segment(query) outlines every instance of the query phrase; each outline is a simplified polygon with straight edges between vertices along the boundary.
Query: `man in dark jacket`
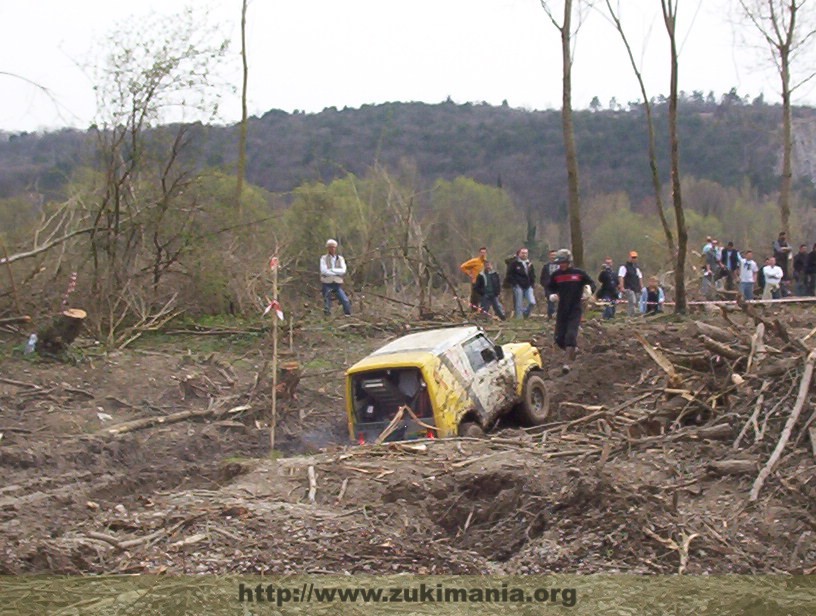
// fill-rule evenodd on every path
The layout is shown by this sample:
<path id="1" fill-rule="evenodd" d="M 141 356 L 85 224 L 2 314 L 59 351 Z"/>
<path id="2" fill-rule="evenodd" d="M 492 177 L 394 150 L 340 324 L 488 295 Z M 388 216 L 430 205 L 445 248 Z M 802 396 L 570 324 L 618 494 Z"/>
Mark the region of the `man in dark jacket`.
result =
<path id="1" fill-rule="evenodd" d="M 540 283 L 543 289 L 547 289 L 552 274 L 558 270 L 558 264 L 555 262 L 556 250 L 549 250 L 549 261 L 543 266 L 540 279 Z M 556 305 L 547 298 L 547 317 L 549 321 L 555 313 L 556 309 Z"/>
<path id="2" fill-rule="evenodd" d="M 779 233 L 778 238 L 772 245 L 773 255 L 776 260 L 778 265 L 782 268 L 785 280 L 789 279 L 788 270 L 788 262 L 792 249 L 787 241 L 787 235 L 784 231 Z"/>
<path id="3" fill-rule="evenodd" d="M 629 260 L 619 268 L 618 273 L 619 283 L 618 288 L 627 300 L 628 305 L 627 316 L 634 316 L 637 314 L 638 298 L 640 297 L 642 286 L 642 273 L 638 265 L 638 253 L 632 250 L 629 254 Z"/>
<path id="4" fill-rule="evenodd" d="M 517 252 L 515 258 L 508 263 L 506 279 L 513 291 L 514 305 L 514 313 L 516 318 L 529 316 L 536 304 L 534 293 L 535 276 L 534 265 L 528 260 L 528 248 L 520 248 Z M 525 300 L 527 305 L 523 306 Z"/>
<path id="5" fill-rule="evenodd" d="M 805 281 L 806 293 L 811 296 L 816 295 L 816 244 L 814 244 L 812 250 L 808 254 L 805 270 Z"/>
<path id="6" fill-rule="evenodd" d="M 729 241 L 726 247 L 721 254 L 720 262 L 723 268 L 722 274 L 725 279 L 727 290 L 735 290 L 735 280 L 740 268 L 740 258 L 738 250 L 734 246 L 733 242 Z"/>
<path id="7" fill-rule="evenodd" d="M 484 315 L 489 315 L 491 306 L 496 314 L 502 321 L 507 319 L 499 299 L 502 287 L 499 274 L 493 270 L 491 261 L 485 261 L 483 270 L 477 277 L 474 288 L 481 298 L 481 310 Z"/>
<path id="8" fill-rule="evenodd" d="M 805 286 L 805 272 L 807 264 L 808 253 L 806 244 L 800 244 L 799 250 L 793 258 L 793 278 L 795 286 L 795 294 L 801 297 L 807 294 Z"/>
<path id="9" fill-rule="evenodd" d="M 570 371 L 570 363 L 574 361 L 577 347 L 577 338 L 583 310 L 582 302 L 584 295 L 584 287 L 588 285 L 593 292 L 595 288 L 594 281 L 585 271 L 571 267 L 572 255 L 569 250 L 563 249 L 556 254 L 556 261 L 559 265 L 559 270 L 552 275 L 547 290 L 551 295 L 550 299 L 558 302 L 555 330 L 555 343 L 566 352 L 566 359 L 561 371 L 566 374 Z"/>
<path id="10" fill-rule="evenodd" d="M 757 287 L 758 285 L 760 296 L 764 291 L 765 283 L 765 279 L 764 268 L 770 264 L 770 257 L 765 257 L 763 266 L 759 268 L 757 276 Z"/>
<path id="11" fill-rule="evenodd" d="M 603 268 L 600 273 L 598 279 L 600 286 L 597 295 L 598 300 L 605 302 L 603 316 L 604 319 L 610 319 L 614 317 L 615 313 L 616 304 L 618 297 L 618 278 L 613 268 L 613 261 L 611 257 L 607 256 L 604 261 Z"/>

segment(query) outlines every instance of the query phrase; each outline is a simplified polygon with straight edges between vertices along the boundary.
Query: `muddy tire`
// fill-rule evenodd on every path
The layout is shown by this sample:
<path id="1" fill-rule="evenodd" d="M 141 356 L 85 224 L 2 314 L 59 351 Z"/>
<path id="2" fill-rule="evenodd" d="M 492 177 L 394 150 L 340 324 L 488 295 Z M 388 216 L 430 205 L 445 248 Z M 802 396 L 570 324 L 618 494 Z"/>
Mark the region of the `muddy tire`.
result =
<path id="1" fill-rule="evenodd" d="M 477 438 L 485 438 L 485 433 L 481 426 L 474 422 L 470 421 L 463 421 L 458 428 L 458 433 L 460 437 Z"/>
<path id="2" fill-rule="evenodd" d="M 545 422 L 549 414 L 549 404 L 546 384 L 544 380 L 540 375 L 533 373 L 526 378 L 522 394 L 522 400 L 517 410 L 518 417 L 521 422 L 528 426 L 535 426 L 540 425 Z"/>

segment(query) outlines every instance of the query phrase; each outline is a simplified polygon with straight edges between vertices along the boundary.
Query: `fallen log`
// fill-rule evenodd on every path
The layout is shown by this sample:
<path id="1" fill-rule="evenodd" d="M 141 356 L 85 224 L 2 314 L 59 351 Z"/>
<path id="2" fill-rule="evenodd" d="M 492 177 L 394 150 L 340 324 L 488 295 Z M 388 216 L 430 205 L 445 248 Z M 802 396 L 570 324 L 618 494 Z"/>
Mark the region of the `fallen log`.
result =
<path id="1" fill-rule="evenodd" d="M 27 315 L 23 315 L 21 316 L 0 318 L 0 325 L 7 325 L 16 324 L 27 323 L 31 322 L 31 317 Z"/>
<path id="2" fill-rule="evenodd" d="M 704 335 L 721 343 L 730 344 L 736 341 L 743 342 L 747 342 L 742 336 L 738 336 L 729 330 L 725 329 L 699 321 L 694 321 L 694 324 L 699 334 Z"/>
<path id="3" fill-rule="evenodd" d="M 734 459 L 732 460 L 711 461 L 705 468 L 709 473 L 719 475 L 738 475 L 755 472 L 757 467 L 756 460 Z"/>
<path id="4" fill-rule="evenodd" d="M 250 409 L 251 405 L 240 405 L 229 409 L 217 408 L 213 408 L 184 411 L 164 416 L 154 417 L 150 417 L 129 421 L 100 430 L 97 434 L 108 436 L 115 436 L 160 425 L 167 425 L 191 419 L 198 419 L 211 417 L 216 418 L 226 415 L 233 415 Z"/>
<path id="5" fill-rule="evenodd" d="M 801 340 L 791 338 L 784 324 L 778 319 L 771 321 L 758 314 L 752 305 L 743 302 L 739 305 L 745 313 L 754 320 L 755 324 L 763 323 L 768 331 L 772 331 L 781 339 L 788 344 L 794 347 L 799 351 L 803 353 L 808 353 L 809 349 L 804 344 Z"/>
<path id="6" fill-rule="evenodd" d="M 704 426 L 698 429 L 696 432 L 692 433 L 692 437 L 697 437 L 712 440 L 722 440 L 728 438 L 730 438 L 733 433 L 732 425 L 726 424 L 719 424 L 712 426 Z"/>
<path id="7" fill-rule="evenodd" d="M 806 358 L 804 371 L 800 383 L 799 390 L 794 407 L 785 425 L 779 440 L 770 458 L 757 477 L 754 483 L 749 496 L 750 501 L 756 501 L 764 483 L 778 461 L 791 435 L 792 430 L 798 419 L 809 393 L 810 385 L 816 360 L 816 351 L 811 351 Z"/>
<path id="8" fill-rule="evenodd" d="M 705 348 L 714 353 L 732 360 L 736 360 L 745 357 L 749 349 L 734 348 L 721 343 L 705 335 L 701 335 L 701 339 Z"/>
<path id="9" fill-rule="evenodd" d="M 635 337 L 641 344 L 647 353 L 668 376 L 668 384 L 670 388 L 679 388 L 683 381 L 671 361 L 662 353 L 655 348 L 640 334 L 636 332 Z"/>
<path id="10" fill-rule="evenodd" d="M 763 379 L 770 379 L 781 376 L 794 369 L 799 361 L 799 357 L 786 357 L 770 363 L 768 363 L 757 370 L 757 376 Z"/>

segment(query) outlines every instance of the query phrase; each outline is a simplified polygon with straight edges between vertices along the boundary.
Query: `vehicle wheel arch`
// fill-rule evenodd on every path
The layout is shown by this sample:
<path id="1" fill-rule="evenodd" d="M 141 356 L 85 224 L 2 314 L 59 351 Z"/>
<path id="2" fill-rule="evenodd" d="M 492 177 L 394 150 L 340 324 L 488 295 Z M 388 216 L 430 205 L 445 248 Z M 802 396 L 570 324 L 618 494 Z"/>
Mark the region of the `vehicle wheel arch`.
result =
<path id="1" fill-rule="evenodd" d="M 482 422 L 479 414 L 475 409 L 471 409 L 462 415 L 459 420 L 457 426 L 457 436 L 468 436 L 482 438 L 485 436 L 486 430 Z"/>
<path id="2" fill-rule="evenodd" d="M 544 370 L 534 367 L 526 372 L 522 384 L 521 400 L 516 408 L 516 415 L 522 423 L 531 426 L 540 425 L 545 422 L 549 414 L 549 397 Z"/>

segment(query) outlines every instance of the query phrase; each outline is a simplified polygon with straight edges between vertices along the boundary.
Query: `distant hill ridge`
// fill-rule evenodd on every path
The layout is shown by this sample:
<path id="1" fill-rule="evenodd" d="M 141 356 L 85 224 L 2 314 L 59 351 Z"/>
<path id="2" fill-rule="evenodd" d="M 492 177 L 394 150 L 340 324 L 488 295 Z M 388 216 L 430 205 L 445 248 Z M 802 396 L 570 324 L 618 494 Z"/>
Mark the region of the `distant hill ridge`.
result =
<path id="1" fill-rule="evenodd" d="M 315 114 L 274 110 L 249 120 L 247 180 L 276 193 L 286 193 L 306 181 L 327 181 L 350 173 L 361 174 L 376 161 L 392 169 L 409 161 L 426 182 L 465 176 L 487 184 L 499 184 L 513 195 L 517 203 L 548 216 L 566 210 L 566 176 L 564 167 L 560 110 L 528 111 L 503 105 L 439 103 L 388 103 L 338 110 L 332 107 Z M 738 186 L 747 178 L 761 194 L 776 191 L 781 144 L 781 107 L 757 101 L 749 104 L 725 95 L 720 103 L 685 98 L 680 105 L 681 173 L 714 181 L 724 186 Z M 641 105 L 624 110 L 581 110 L 574 114 L 583 195 L 626 191 L 634 204 L 651 197 L 645 116 Z M 68 129 L 44 134 L 2 134 L 0 141 L 0 199 L 33 190 L 57 197 L 74 169 L 93 160 L 93 133 Z M 196 165 L 233 170 L 237 156 L 238 127 L 194 125 Z M 795 108 L 795 179 L 811 182 L 816 174 L 816 110 L 808 107 Z M 661 101 L 654 106 L 661 174 L 667 175 L 666 103 Z"/>

